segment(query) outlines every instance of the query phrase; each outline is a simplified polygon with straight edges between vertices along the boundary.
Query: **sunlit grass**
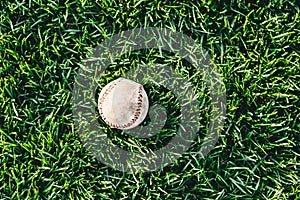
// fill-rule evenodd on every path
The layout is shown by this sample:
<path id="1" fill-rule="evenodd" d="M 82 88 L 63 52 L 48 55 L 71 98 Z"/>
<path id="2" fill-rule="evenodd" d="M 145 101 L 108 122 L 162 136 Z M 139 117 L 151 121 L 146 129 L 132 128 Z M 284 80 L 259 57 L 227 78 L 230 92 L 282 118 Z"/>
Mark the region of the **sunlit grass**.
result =
<path id="1" fill-rule="evenodd" d="M 300 69 L 299 61 L 300 31 L 299 6 L 296 1 L 276 1 L 249 3 L 206 1 L 198 3 L 175 1 L 158 2 L 160 1 L 122 3 L 90 1 L 37 1 L 33 0 L 28 2 L 0 1 L 0 30 L 0 199 L 7 199 L 255 199 L 299 199 L 300 187 L 299 161 L 300 123 Z M 223 75 L 227 93 L 227 117 L 224 129 L 215 148 L 205 159 L 200 159 L 191 152 L 198 151 L 202 136 L 201 132 L 189 151 L 174 163 L 159 171 L 146 173 L 128 174 L 119 172 L 98 162 L 83 146 L 79 136 L 75 134 L 71 108 L 73 83 L 80 63 L 91 50 L 107 38 L 124 30 L 149 26 L 169 28 L 184 33 L 202 45 L 209 53 L 216 66 Z M 164 58 L 156 58 L 155 51 L 150 57 L 141 52 L 134 55 L 124 55 L 111 69 L 114 74 L 103 80 L 102 85 L 121 74 L 136 63 L 153 61 L 171 65 L 177 62 L 171 54 L 164 54 Z M 187 78 L 193 75 L 191 67 L 182 61 L 178 61 L 181 71 L 176 69 Z M 161 98 L 170 101 L 171 93 L 161 93 Z M 207 106 L 208 102 L 202 100 L 208 97 L 204 95 L 198 100 Z M 201 83 L 196 78 L 192 80 L 194 85 Z M 209 114 L 200 122 L 205 124 Z M 151 141 L 149 145 L 155 148 L 155 142 Z M 169 136 L 167 130 L 164 135 Z"/>

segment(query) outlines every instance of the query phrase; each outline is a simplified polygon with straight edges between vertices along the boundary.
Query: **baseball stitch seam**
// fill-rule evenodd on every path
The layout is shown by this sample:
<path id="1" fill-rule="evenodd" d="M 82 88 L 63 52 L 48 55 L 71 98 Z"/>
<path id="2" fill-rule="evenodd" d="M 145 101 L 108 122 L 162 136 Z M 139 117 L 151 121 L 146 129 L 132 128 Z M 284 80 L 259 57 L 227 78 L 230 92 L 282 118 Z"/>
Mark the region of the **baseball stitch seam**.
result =
<path id="1" fill-rule="evenodd" d="M 117 85 L 117 83 L 121 81 L 123 79 L 121 79 L 112 85 L 105 91 L 103 96 L 100 100 L 99 106 L 100 108 L 100 114 L 103 119 L 107 124 L 113 128 L 126 128 L 130 126 L 136 122 L 139 118 L 141 114 L 141 110 L 143 103 L 143 94 L 142 96 L 143 87 L 141 86 L 139 86 L 138 90 L 137 107 L 135 111 L 134 110 L 134 115 L 131 119 L 127 124 L 117 125 L 119 124 L 112 124 L 112 123 L 107 121 L 107 120 L 104 116 L 102 110 L 102 103 L 104 102 L 105 98 L 110 91 Z"/>
<path id="2" fill-rule="evenodd" d="M 103 112 L 102 105 L 104 101 L 107 96 L 117 84 L 119 82 L 123 79 L 121 77 L 120 79 L 111 85 L 105 90 L 103 95 L 99 102 L 99 106 L 97 107 L 99 107 L 100 115 L 105 122 L 111 126 L 113 126 L 113 124 L 107 120 L 105 116 L 104 117 Z"/>
<path id="3" fill-rule="evenodd" d="M 139 86 L 138 90 L 137 107 L 134 112 L 134 115 L 128 123 L 126 124 L 121 125 L 120 129 L 121 128 L 125 128 L 130 126 L 134 124 L 139 118 L 141 114 L 141 110 L 143 103 L 143 94 L 142 96 L 143 87 L 141 86 Z"/>

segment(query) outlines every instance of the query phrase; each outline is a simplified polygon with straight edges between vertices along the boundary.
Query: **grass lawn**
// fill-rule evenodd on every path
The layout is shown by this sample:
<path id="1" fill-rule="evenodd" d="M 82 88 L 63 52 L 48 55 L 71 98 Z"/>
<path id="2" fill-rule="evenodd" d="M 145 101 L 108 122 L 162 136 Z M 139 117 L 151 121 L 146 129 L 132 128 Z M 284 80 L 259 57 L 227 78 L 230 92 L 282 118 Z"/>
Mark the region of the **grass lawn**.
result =
<path id="1" fill-rule="evenodd" d="M 116 3 L 112 1 L 73 0 L 75 1 L 41 0 L 21 1 L 1 0 L 0 5 L 0 181 L 0 199 L 256 199 L 300 199 L 300 47 L 300 9 L 297 0 L 261 1 L 250 3 L 235 0 L 222 2 L 209 0 L 201 1 L 150 1 L 146 2 L 134 0 L 129 3 Z M 143 173 L 123 173 L 101 163 L 83 146 L 81 139 L 76 133 L 72 115 L 72 93 L 74 81 L 83 59 L 87 57 L 90 51 L 106 39 L 123 31 L 143 27 L 167 28 L 184 33 L 202 45 L 209 53 L 215 65 L 223 76 L 226 89 L 227 103 L 227 114 L 224 128 L 215 147 L 204 159 L 197 158 L 192 152 L 197 150 L 205 133 L 205 128 L 200 131 L 196 140 L 189 150 L 175 162 L 161 170 Z M 110 71 L 103 76 L 101 86 L 121 75 L 125 71 L 141 62 L 158 62 L 172 66 L 178 64 L 180 73 L 188 78 L 192 76 L 192 67 L 182 60 L 178 60 L 170 53 L 164 52 L 162 57 L 155 51 L 142 50 L 124 55 L 109 67 Z M 117 131 L 111 130 L 108 134 L 110 139 L 128 151 L 136 151 L 132 146 L 134 142 L 147 147 L 140 147 L 157 149 L 165 145 L 173 135 L 168 130 L 164 130 L 160 141 L 148 140 L 130 142 L 130 138 Z M 161 89 L 152 85 L 145 86 L 151 97 L 151 101 L 158 101 L 170 107 L 169 114 L 175 117 L 170 121 L 176 125 L 176 103 L 168 91 L 156 92 Z M 209 114 L 204 112 L 202 122 L 206 127 Z M 191 82 L 200 84 L 200 80 L 194 77 Z M 208 95 L 203 95 L 197 100 L 202 102 Z M 208 100 L 204 105 L 209 107 Z"/>

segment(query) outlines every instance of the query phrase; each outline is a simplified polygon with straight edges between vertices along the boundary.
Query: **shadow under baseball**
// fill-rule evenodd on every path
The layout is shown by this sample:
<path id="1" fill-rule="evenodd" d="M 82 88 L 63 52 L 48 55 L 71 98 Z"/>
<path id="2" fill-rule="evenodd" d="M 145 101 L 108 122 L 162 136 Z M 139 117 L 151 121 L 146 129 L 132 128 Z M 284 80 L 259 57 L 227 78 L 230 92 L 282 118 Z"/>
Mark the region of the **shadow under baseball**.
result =
<path id="1" fill-rule="evenodd" d="M 97 118 L 101 128 L 107 135 L 107 136 L 114 144 L 127 151 L 136 152 L 142 152 L 155 151 L 163 147 L 170 142 L 177 132 L 179 127 L 181 114 L 180 109 L 179 101 L 171 91 L 165 87 L 150 83 L 143 85 L 149 99 L 149 111 L 144 121 L 138 126 L 132 129 L 126 130 L 122 130 L 109 127 L 100 116 L 98 111 L 98 107 L 95 107 Z M 95 100 L 97 100 L 102 87 L 98 87 L 96 91 Z"/>

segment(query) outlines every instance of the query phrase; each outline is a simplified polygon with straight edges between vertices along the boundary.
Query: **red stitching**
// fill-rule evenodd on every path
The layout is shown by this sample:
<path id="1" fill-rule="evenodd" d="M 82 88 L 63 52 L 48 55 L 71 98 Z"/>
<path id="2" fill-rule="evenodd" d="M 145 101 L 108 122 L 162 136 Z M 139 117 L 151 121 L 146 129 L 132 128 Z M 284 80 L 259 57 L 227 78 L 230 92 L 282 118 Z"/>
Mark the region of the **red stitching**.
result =
<path id="1" fill-rule="evenodd" d="M 103 114 L 102 105 L 106 97 L 114 88 L 117 84 L 119 82 L 123 79 L 121 78 L 120 80 L 111 85 L 107 89 L 104 93 L 103 97 L 101 98 L 99 103 L 100 111 L 100 115 L 107 124 L 113 128 L 126 128 L 132 125 L 137 121 L 141 114 L 141 110 L 143 102 L 143 97 L 142 93 L 143 91 L 143 85 L 139 86 L 138 90 L 138 94 L 137 99 L 138 97 L 137 103 L 137 107 L 135 111 L 134 110 L 134 115 L 128 123 L 123 124 L 119 125 L 117 124 L 113 124 L 107 120 L 105 116 Z"/>
<path id="2" fill-rule="evenodd" d="M 121 81 L 123 79 L 119 79 L 121 80 L 117 81 L 108 87 L 104 93 L 101 99 L 100 98 L 99 107 L 100 112 L 99 110 L 100 115 L 103 119 L 108 125 L 112 126 L 112 123 L 108 122 L 108 121 L 104 115 L 103 116 L 103 112 L 102 105 L 106 97 L 109 93 L 117 84 L 117 83 Z"/>
<path id="3" fill-rule="evenodd" d="M 127 124 L 123 124 L 122 127 L 125 128 L 126 128 L 132 125 L 137 121 L 141 114 L 141 110 L 143 101 L 142 97 L 143 99 L 142 91 L 143 93 L 143 86 L 139 86 L 138 90 L 138 94 L 137 107 L 135 111 L 134 110 L 134 115 L 131 119 Z"/>

